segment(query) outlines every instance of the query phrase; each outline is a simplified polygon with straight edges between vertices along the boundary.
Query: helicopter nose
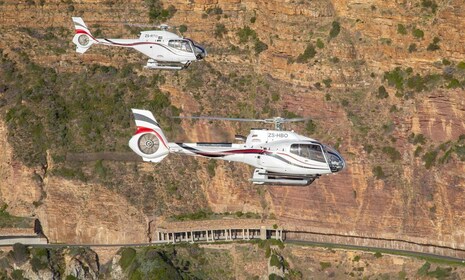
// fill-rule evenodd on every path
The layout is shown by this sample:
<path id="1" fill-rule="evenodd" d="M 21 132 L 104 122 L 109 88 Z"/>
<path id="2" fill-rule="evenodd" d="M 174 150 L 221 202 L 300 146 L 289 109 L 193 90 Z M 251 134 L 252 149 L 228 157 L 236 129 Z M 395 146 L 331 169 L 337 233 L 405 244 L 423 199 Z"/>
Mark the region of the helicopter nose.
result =
<path id="1" fill-rule="evenodd" d="M 195 45 L 195 51 L 197 60 L 201 60 L 205 58 L 207 54 L 206 50 L 202 47 L 198 45 Z"/>
<path id="2" fill-rule="evenodd" d="M 346 167 L 346 163 L 342 156 L 334 149 L 330 147 L 326 146 L 325 148 L 329 166 L 331 170 L 332 173 L 338 172 L 342 170 Z"/>

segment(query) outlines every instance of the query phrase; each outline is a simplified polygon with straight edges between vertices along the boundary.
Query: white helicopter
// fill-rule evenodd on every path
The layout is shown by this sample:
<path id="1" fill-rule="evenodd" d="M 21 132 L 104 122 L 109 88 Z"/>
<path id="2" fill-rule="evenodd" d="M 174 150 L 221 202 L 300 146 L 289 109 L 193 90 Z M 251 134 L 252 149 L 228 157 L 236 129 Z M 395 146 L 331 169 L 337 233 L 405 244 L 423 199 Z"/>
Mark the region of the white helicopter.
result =
<path id="1" fill-rule="evenodd" d="M 76 52 L 80 53 L 84 53 L 94 44 L 100 44 L 110 46 L 133 48 L 147 56 L 150 57 L 145 68 L 152 69 L 159 69 L 180 70 L 188 67 L 192 62 L 204 59 L 207 54 L 205 49 L 190 39 L 181 37 L 173 33 L 167 31 L 168 25 L 160 25 L 161 30 L 147 31 L 142 31 L 138 39 L 117 39 L 95 38 L 91 33 L 81 17 L 72 17 L 73 22 L 75 27 L 76 33 L 72 41 L 76 46 Z"/>
<path id="2" fill-rule="evenodd" d="M 243 119 L 208 117 L 179 117 L 183 118 L 217 120 L 226 120 L 254 122 L 275 123 L 275 130 L 259 129 L 252 129 L 247 138 L 236 134 L 236 139 L 246 141 L 242 143 L 174 143 L 168 142 L 161 128 L 151 112 L 146 110 L 132 109 L 137 129 L 136 133 L 129 141 L 130 148 L 145 161 L 156 162 L 162 161 L 169 153 L 173 153 L 246 163 L 256 168 L 250 181 L 256 184 L 295 185 L 305 186 L 311 184 L 315 179 L 324 174 L 329 174 L 341 171 L 346 165 L 344 159 L 336 150 L 313 139 L 302 136 L 292 131 L 281 130 L 282 124 L 292 122 L 306 120 L 301 118 L 295 119 L 274 118 L 270 119 Z"/>

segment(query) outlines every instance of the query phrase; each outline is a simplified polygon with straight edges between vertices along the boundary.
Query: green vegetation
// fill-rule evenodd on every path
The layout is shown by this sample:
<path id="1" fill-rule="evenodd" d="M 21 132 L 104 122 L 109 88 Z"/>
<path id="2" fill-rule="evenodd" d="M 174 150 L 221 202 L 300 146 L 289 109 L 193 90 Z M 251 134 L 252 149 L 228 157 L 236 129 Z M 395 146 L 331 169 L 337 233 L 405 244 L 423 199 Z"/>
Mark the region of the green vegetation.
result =
<path id="1" fill-rule="evenodd" d="M 132 117 L 127 108 L 142 107 L 157 113 L 157 118 L 168 135 L 172 132 L 172 124 L 178 122 L 172 120 L 167 116 L 176 116 L 180 113 L 179 109 L 171 105 L 169 97 L 158 89 L 158 84 L 163 82 L 161 75 L 154 75 L 149 78 L 135 73 L 132 69 L 135 65 L 128 65 L 120 69 L 105 66 L 91 65 L 84 71 L 77 73 L 58 72 L 52 68 L 42 67 L 26 60 L 24 69 L 20 69 L 0 52 L 0 84 L 12 89 L 3 94 L 6 100 L 10 100 L 7 112 L 4 116 L 8 129 L 8 140 L 13 148 L 14 156 L 30 168 L 46 164 L 46 151 L 49 150 L 53 159 L 65 158 L 65 154 L 71 152 L 128 151 L 127 140 L 119 136 L 133 134 Z M 61 173 L 64 177 L 85 178 L 79 168 L 64 166 L 58 161 L 51 173 Z M 96 172 L 102 172 L 101 164 L 96 164 Z"/>
<path id="2" fill-rule="evenodd" d="M 207 167 L 207 172 L 210 178 L 214 177 L 215 175 L 215 171 L 217 164 L 216 160 L 209 160 Z"/>
<path id="3" fill-rule="evenodd" d="M 381 179 L 385 178 L 385 175 L 383 171 L 381 166 L 375 166 L 372 171 L 374 176 L 375 176 L 376 179 Z"/>
<path id="4" fill-rule="evenodd" d="M 431 263 L 442 264 L 465 267 L 465 264 L 460 260 L 450 260 L 450 259 L 438 256 L 433 256 L 426 254 L 411 252 L 402 251 L 398 251 L 391 249 L 380 249 L 378 248 L 374 249 L 366 248 L 362 248 L 355 246 L 339 244 L 326 244 L 323 246 L 318 244 L 308 243 L 303 243 L 299 242 L 298 245 L 301 246 L 318 247 L 322 247 L 330 249 L 338 248 L 348 250 L 360 251 L 369 252 L 373 252 L 375 256 L 379 253 L 380 258 L 384 254 L 396 255 L 409 257 L 424 260 Z M 292 243 L 290 240 L 288 243 Z"/>
<path id="5" fill-rule="evenodd" d="M 223 38 L 223 35 L 227 33 L 227 30 L 224 24 L 218 23 L 215 26 L 215 30 L 214 32 L 215 38 Z"/>
<path id="6" fill-rule="evenodd" d="M 418 269 L 417 274 L 419 276 L 426 276 L 431 266 L 432 265 L 428 262 L 426 262 Z"/>
<path id="7" fill-rule="evenodd" d="M 380 99 L 384 99 L 389 97 L 389 95 L 385 87 L 384 86 L 380 86 L 378 89 L 378 94 L 375 96 Z"/>
<path id="8" fill-rule="evenodd" d="M 43 121 L 30 109 L 24 105 L 20 104 L 8 110 L 5 119 L 9 128 L 9 139 L 17 157 L 28 166 L 43 165 L 46 161 L 46 138 L 44 134 L 44 127 L 42 123 Z M 35 94 L 31 91 L 25 93 Z"/>
<path id="9" fill-rule="evenodd" d="M 194 213 L 182 214 L 174 216 L 172 218 L 177 221 L 196 220 L 204 220 L 206 219 L 214 213 L 209 210 L 199 210 L 199 211 Z"/>
<path id="10" fill-rule="evenodd" d="M 460 61 L 457 65 L 457 69 L 464 70 L 465 70 L 465 62 L 464 61 Z"/>
<path id="11" fill-rule="evenodd" d="M 237 31 L 237 35 L 239 38 L 239 43 L 247 43 L 248 41 L 252 39 L 255 40 L 257 37 L 257 35 L 255 31 L 248 26 L 246 26 Z"/>
<path id="12" fill-rule="evenodd" d="M 278 268 L 281 268 L 281 263 L 277 255 L 276 254 L 272 254 L 270 260 L 270 266 L 274 266 Z"/>
<path id="13" fill-rule="evenodd" d="M 95 173 L 101 178 L 105 178 L 107 174 L 107 171 L 104 165 L 103 164 L 103 160 L 97 160 L 95 164 Z"/>
<path id="14" fill-rule="evenodd" d="M 424 154 L 422 158 L 425 163 L 425 167 L 426 169 L 430 169 L 434 164 L 435 161 L 438 154 L 439 153 L 435 150 L 431 151 L 430 151 Z"/>
<path id="15" fill-rule="evenodd" d="M 337 37 L 339 35 L 341 28 L 339 22 L 335 21 L 332 22 L 332 27 L 329 34 L 329 38 L 331 39 Z"/>
<path id="16" fill-rule="evenodd" d="M 273 273 L 269 275 L 268 279 L 271 280 L 282 280 L 285 279 L 280 276 L 274 273 Z"/>
<path id="17" fill-rule="evenodd" d="M 420 146 L 419 146 L 415 149 L 414 154 L 414 156 L 417 157 L 423 152 L 423 148 Z"/>
<path id="18" fill-rule="evenodd" d="M 387 80 L 389 85 L 390 86 L 394 86 L 398 89 L 403 89 L 404 75 L 401 68 L 400 67 L 396 67 L 394 70 L 387 72 L 385 72 L 384 76 L 384 80 Z"/>
<path id="19" fill-rule="evenodd" d="M 325 45 L 324 44 L 323 42 L 319 37 L 316 42 L 316 47 L 320 49 L 323 49 Z"/>
<path id="20" fill-rule="evenodd" d="M 3 204 L 0 208 L 0 228 L 28 228 L 32 227 L 33 223 L 31 222 L 33 222 L 31 218 L 19 217 L 10 215 L 6 210 L 7 206 L 7 204 Z"/>
<path id="21" fill-rule="evenodd" d="M 407 31 L 406 27 L 402 24 L 398 24 L 397 29 L 397 33 L 398 33 L 402 35 L 407 35 Z"/>
<path id="22" fill-rule="evenodd" d="M 14 269 L 12 273 L 11 274 L 12 279 L 15 280 L 25 280 L 28 278 L 24 278 L 23 275 L 23 270 L 19 269 Z"/>
<path id="23" fill-rule="evenodd" d="M 123 248 L 121 253 L 121 257 L 119 261 L 119 264 L 123 270 L 126 270 L 133 262 L 135 258 L 136 254 L 136 250 L 132 248 Z"/>
<path id="24" fill-rule="evenodd" d="M 316 130 L 317 127 L 314 121 L 313 120 L 309 120 L 306 122 L 305 129 L 308 134 L 314 134 Z"/>
<path id="25" fill-rule="evenodd" d="M 423 39 L 424 35 L 424 32 L 422 30 L 415 28 L 414 30 L 413 28 L 412 34 L 415 38 L 419 39 Z"/>
<path id="26" fill-rule="evenodd" d="M 353 262 L 359 262 L 361 258 L 361 256 L 360 255 L 356 255 L 353 260 Z"/>
<path id="27" fill-rule="evenodd" d="M 324 270 L 331 267 L 331 263 L 329 262 L 320 262 L 321 271 L 322 270 Z"/>
<path id="28" fill-rule="evenodd" d="M 439 42 L 440 42 L 440 38 L 438 37 L 434 37 L 433 40 L 433 42 L 428 45 L 427 50 L 430 51 L 435 51 L 440 49 Z"/>
<path id="29" fill-rule="evenodd" d="M 248 212 L 244 213 L 239 211 L 232 213 L 228 212 L 222 213 L 214 213 L 210 210 L 200 210 L 196 212 L 177 215 L 171 216 L 170 219 L 176 221 L 198 220 L 221 219 L 226 217 L 231 218 L 238 218 L 257 219 L 261 218 L 261 215 L 256 213 Z"/>
<path id="30" fill-rule="evenodd" d="M 424 145 L 426 143 L 426 139 L 423 134 L 419 134 L 415 135 L 413 132 L 409 137 L 409 139 L 414 145 L 421 144 L 419 145 Z"/>
<path id="31" fill-rule="evenodd" d="M 189 28 L 185 25 L 183 24 L 179 26 L 179 32 L 181 33 L 185 33 L 188 29 Z"/>
<path id="32" fill-rule="evenodd" d="M 149 17 L 152 22 L 163 22 L 173 17 L 177 10 L 176 9 L 173 5 L 168 6 L 167 10 L 163 8 L 163 5 L 160 0 L 145 0 L 145 2 L 149 9 Z"/>
<path id="33" fill-rule="evenodd" d="M 256 22 L 256 17 L 254 16 L 250 18 L 250 23 L 252 23 L 252 24 Z"/>
<path id="34" fill-rule="evenodd" d="M 43 270 L 47 268 L 49 264 L 48 259 L 48 253 L 47 249 L 43 248 L 31 248 L 31 254 L 32 258 L 30 261 L 30 263 L 34 272 L 39 272 L 37 271 Z"/>
<path id="35" fill-rule="evenodd" d="M 382 152 L 387 155 L 388 155 L 392 162 L 397 161 L 401 159 L 401 155 L 394 147 L 386 146 L 382 148 Z"/>
<path id="36" fill-rule="evenodd" d="M 409 45 L 408 49 L 409 53 L 416 52 L 417 50 L 417 45 L 414 43 L 413 43 Z"/>
<path id="37" fill-rule="evenodd" d="M 316 52 L 315 48 L 312 43 L 309 43 L 303 53 L 298 56 L 296 60 L 297 63 L 307 63 L 309 59 L 314 58 L 317 52 Z"/>
<path id="38" fill-rule="evenodd" d="M 20 243 L 15 243 L 13 246 L 13 251 L 12 255 L 14 260 L 16 264 L 21 265 L 29 259 L 29 252 L 28 247 Z"/>
<path id="39" fill-rule="evenodd" d="M 444 74 L 445 75 L 435 74 L 429 74 L 422 76 L 419 74 L 414 74 L 413 69 L 409 68 L 404 69 L 397 67 L 393 70 L 385 72 L 383 77 L 384 81 L 387 81 L 388 85 L 396 88 L 397 90 L 396 97 L 403 97 L 406 99 L 412 98 L 414 92 L 421 92 L 430 90 L 439 86 L 445 81 L 451 82 L 454 78 L 453 76 Z M 456 86 L 454 82 L 452 82 L 452 86 Z"/>
<path id="40" fill-rule="evenodd" d="M 331 86 L 332 80 L 331 78 L 327 78 L 322 81 L 323 83 L 326 87 L 326 88 L 330 88 Z"/>
<path id="41" fill-rule="evenodd" d="M 431 9 L 432 14 L 433 13 L 436 13 L 438 6 L 435 1 L 436 0 L 422 0 L 421 3 L 422 7 L 427 9 Z"/>
<path id="42" fill-rule="evenodd" d="M 268 45 L 261 41 L 257 39 L 254 45 L 254 49 L 256 54 L 257 55 L 264 51 L 268 49 Z"/>
<path id="43" fill-rule="evenodd" d="M 205 12 L 209 15 L 219 15 L 223 14 L 223 11 L 221 7 L 215 6 L 217 7 L 209 8 Z"/>
<path id="44" fill-rule="evenodd" d="M 374 256 L 377 258 L 381 258 L 382 257 L 382 253 L 381 252 L 378 252 L 374 253 Z"/>

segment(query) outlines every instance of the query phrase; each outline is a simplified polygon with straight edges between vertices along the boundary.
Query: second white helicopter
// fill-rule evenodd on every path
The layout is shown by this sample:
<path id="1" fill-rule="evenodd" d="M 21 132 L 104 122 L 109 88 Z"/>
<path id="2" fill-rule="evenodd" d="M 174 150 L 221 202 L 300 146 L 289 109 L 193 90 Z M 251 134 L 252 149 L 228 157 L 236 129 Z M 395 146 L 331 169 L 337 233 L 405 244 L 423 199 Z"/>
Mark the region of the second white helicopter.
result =
<path id="1" fill-rule="evenodd" d="M 168 25 L 160 25 L 161 30 L 142 31 L 138 39 L 118 39 L 96 38 L 92 35 L 82 18 L 78 17 L 72 17 L 76 33 L 72 40 L 76 47 L 76 52 L 83 53 L 87 51 L 93 44 L 97 44 L 120 47 L 133 48 L 149 57 L 149 59 L 145 68 L 152 69 L 157 69 L 180 70 L 188 67 L 192 62 L 204 59 L 207 54 L 205 49 L 190 39 L 181 37 L 173 33 L 167 31 Z"/>
<path id="2" fill-rule="evenodd" d="M 281 124 L 297 121 L 302 121 L 306 119 L 286 119 L 282 118 L 264 119 L 239 119 L 208 117 L 187 117 L 215 120 L 228 120 L 272 123 L 276 124 L 275 130 L 259 129 L 252 129 L 247 138 L 240 136 L 235 138 L 246 142 L 244 143 L 174 143 L 168 142 L 162 130 L 151 112 L 146 110 L 132 109 L 138 131 L 129 141 L 129 147 L 145 161 L 156 162 L 162 161 L 169 153 L 173 153 L 246 163 L 256 168 L 250 180 L 255 184 L 294 185 L 308 185 L 321 175 L 339 172 L 346 166 L 344 159 L 336 150 L 313 139 L 298 134 L 293 131 L 287 131 L 281 130 Z"/>

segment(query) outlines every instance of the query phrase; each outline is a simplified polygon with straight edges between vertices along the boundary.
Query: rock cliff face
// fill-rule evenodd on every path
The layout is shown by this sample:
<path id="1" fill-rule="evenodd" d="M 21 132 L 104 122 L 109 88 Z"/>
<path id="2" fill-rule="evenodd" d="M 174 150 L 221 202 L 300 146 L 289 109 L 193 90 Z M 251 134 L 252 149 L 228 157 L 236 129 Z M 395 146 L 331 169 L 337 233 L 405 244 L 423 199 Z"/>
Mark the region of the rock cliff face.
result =
<path id="1" fill-rule="evenodd" d="M 96 173 L 102 167 L 96 164 L 54 163 L 53 155 L 67 153 L 64 144 L 46 148 L 49 159 L 46 166 L 25 164 L 15 156 L 11 114 L 12 108 L 19 105 L 30 108 L 44 123 L 51 116 L 34 109 L 50 96 L 26 99 L 7 78 L 0 81 L 0 109 L 5 120 L 0 123 L 1 200 L 7 203 L 11 214 L 38 217 L 52 241 L 94 243 L 148 241 L 148 222 L 154 218 L 208 208 L 216 212 L 248 211 L 274 215 L 288 227 L 344 234 L 377 236 L 422 242 L 464 249 L 465 168 L 464 164 L 465 104 L 465 39 L 460 34 L 465 25 L 462 19 L 464 8 L 461 1 L 369 1 L 163 1 L 164 8 L 173 5 L 177 10 L 167 23 L 174 26 L 187 25 L 185 35 L 205 44 L 209 52 L 208 58 L 179 73 L 149 72 L 139 69 L 146 59 L 134 52 L 95 46 L 82 56 L 73 53 L 71 16 L 81 15 L 93 31 L 108 37 L 135 37 L 139 26 L 150 23 L 147 5 L 138 1 L 41 1 L 22 3 L 6 0 L 0 6 L 0 48 L 21 75 L 27 77 L 31 63 L 56 70 L 56 76 L 75 75 L 83 82 L 95 78 L 93 64 L 117 67 L 111 83 L 104 79 L 108 73 L 100 73 L 103 86 L 94 91 L 100 94 L 112 84 L 131 89 L 120 94 L 116 89 L 97 96 L 102 99 L 108 96 L 124 100 L 107 111 L 128 110 L 118 119 L 92 117 L 93 124 L 102 124 L 102 138 L 118 143 L 111 150 L 125 151 L 124 144 L 130 136 L 129 106 L 152 106 L 156 93 L 151 93 L 142 101 L 132 102 L 142 90 L 122 78 L 122 69 L 129 64 L 143 82 L 157 78 L 160 90 L 169 96 L 169 101 L 186 115 L 193 114 L 250 117 L 263 117 L 294 114 L 315 117 L 316 130 L 305 130 L 303 125 L 288 127 L 338 147 L 347 160 L 347 169 L 339 174 L 322 177 L 309 187 L 256 187 L 247 182 L 252 169 L 243 165 L 172 157 L 155 166 L 142 163 L 104 163 L 107 176 L 100 180 Z M 201 122 L 166 123 L 174 141 L 228 141 L 237 133 L 246 133 L 250 126 Z M 82 170 L 86 180 L 70 179 L 54 171 L 63 167 Z M 81 130 L 79 113 L 69 113 L 68 127 L 78 136 Z M 92 98 L 70 101 L 66 92 L 59 92 L 67 107 L 77 103 L 87 104 Z M 36 85 L 25 78 L 26 89 L 34 90 Z M 71 93 L 78 86 L 73 84 L 68 87 Z M 86 146 L 72 139 L 80 147 Z"/>

